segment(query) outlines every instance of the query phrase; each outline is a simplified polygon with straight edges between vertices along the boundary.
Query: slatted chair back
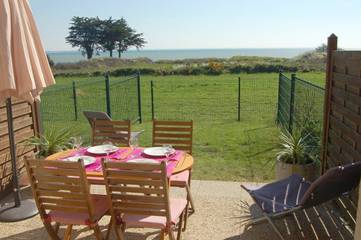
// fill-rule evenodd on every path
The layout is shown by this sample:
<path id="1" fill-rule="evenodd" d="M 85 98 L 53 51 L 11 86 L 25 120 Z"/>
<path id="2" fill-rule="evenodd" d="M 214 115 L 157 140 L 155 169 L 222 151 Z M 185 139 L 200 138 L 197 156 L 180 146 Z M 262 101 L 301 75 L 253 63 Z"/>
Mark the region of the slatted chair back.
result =
<path id="1" fill-rule="evenodd" d="M 103 142 L 109 141 L 118 146 L 129 146 L 130 137 L 131 131 L 131 125 L 130 120 L 117 121 L 111 120 L 93 120 L 92 139 L 92 145 L 99 145 L 105 143 Z"/>
<path id="2" fill-rule="evenodd" d="M 169 195 L 168 194 L 168 183 L 166 171 L 166 164 L 163 162 L 159 164 L 124 163 L 120 162 L 103 161 L 103 171 L 106 184 L 107 193 L 111 207 L 113 219 L 118 219 L 121 214 L 161 216 L 165 217 L 170 225 Z"/>
<path id="3" fill-rule="evenodd" d="M 175 149 L 180 150 L 186 151 L 187 153 L 192 154 L 193 134 L 193 121 L 171 121 L 153 120 L 153 129 L 152 146 L 161 146 L 165 144 L 171 144 Z"/>
<path id="4" fill-rule="evenodd" d="M 25 163 L 28 174 L 37 206 L 42 219 L 47 219 L 47 214 L 51 211 L 55 211 L 79 214 L 79 213 L 88 214 L 90 220 L 92 220 L 94 215 L 94 210 L 91 202 L 88 183 L 86 179 L 86 175 L 83 161 L 73 162 L 56 161 L 40 159 L 32 159 L 26 158 Z"/>

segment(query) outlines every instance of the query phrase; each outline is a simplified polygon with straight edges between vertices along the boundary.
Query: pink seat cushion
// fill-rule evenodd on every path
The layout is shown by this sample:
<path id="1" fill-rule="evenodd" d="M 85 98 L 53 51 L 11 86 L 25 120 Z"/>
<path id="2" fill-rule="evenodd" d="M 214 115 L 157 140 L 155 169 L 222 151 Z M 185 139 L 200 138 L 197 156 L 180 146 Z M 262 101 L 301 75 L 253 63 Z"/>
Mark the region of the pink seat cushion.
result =
<path id="1" fill-rule="evenodd" d="M 50 211 L 48 215 L 50 221 L 58 222 L 62 224 L 85 225 L 90 225 L 96 222 L 108 212 L 109 208 L 109 204 L 108 204 L 106 196 L 102 195 L 91 195 L 93 207 L 94 207 L 94 222 L 91 221 L 90 218 L 89 214 L 86 212 L 82 213 L 57 211 L 58 210 Z"/>
<path id="2" fill-rule="evenodd" d="M 124 214 L 121 221 L 125 222 L 126 226 L 126 227 L 145 228 L 149 228 L 164 229 L 166 226 L 166 217 L 160 216 L 152 216 L 140 215 Z M 184 210 L 186 206 L 187 202 L 185 199 L 170 199 L 171 219 L 172 224 L 177 224 L 179 220 L 179 218 L 181 214 Z"/>
<path id="3" fill-rule="evenodd" d="M 189 178 L 190 173 L 189 170 L 176 174 L 171 176 L 170 179 L 170 185 L 172 186 L 181 187 L 185 187 L 186 184 L 188 184 Z"/>

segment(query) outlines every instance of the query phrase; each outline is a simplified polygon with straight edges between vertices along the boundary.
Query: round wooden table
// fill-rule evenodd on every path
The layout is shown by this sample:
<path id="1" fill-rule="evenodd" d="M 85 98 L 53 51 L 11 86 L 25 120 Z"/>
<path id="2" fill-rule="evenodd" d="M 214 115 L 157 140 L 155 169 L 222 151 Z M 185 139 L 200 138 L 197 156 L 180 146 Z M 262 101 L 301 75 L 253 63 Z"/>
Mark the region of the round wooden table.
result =
<path id="1" fill-rule="evenodd" d="M 185 157 L 181 160 L 179 160 L 177 165 L 175 169 L 173 170 L 172 174 L 175 174 L 191 169 L 193 165 L 194 161 L 193 157 L 189 154 L 187 153 Z M 104 180 L 103 173 L 102 171 L 87 171 L 87 177 L 90 183 L 95 184 L 104 184 Z M 68 156 L 75 150 L 66 150 L 54 154 L 47 157 L 46 160 L 56 160 L 67 157 Z"/>

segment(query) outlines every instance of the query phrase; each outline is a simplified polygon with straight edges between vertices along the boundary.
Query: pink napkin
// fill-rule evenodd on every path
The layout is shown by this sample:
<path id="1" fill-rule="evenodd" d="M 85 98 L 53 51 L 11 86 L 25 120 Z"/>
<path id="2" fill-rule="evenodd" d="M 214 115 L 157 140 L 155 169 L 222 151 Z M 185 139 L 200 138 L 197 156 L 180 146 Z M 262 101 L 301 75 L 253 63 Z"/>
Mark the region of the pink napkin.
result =
<path id="1" fill-rule="evenodd" d="M 184 158 L 185 152 L 176 150 L 175 153 L 168 157 L 155 157 L 147 155 L 143 153 L 144 148 L 136 148 L 129 157 L 125 159 L 125 161 L 142 158 L 150 159 L 155 160 L 159 162 L 168 161 L 167 164 L 167 173 L 168 177 L 171 176 L 173 171 L 176 167 L 178 163 L 178 161 L 182 160 Z"/>
<path id="2" fill-rule="evenodd" d="M 119 150 L 109 155 L 109 159 L 114 159 L 114 161 L 130 161 L 128 160 L 143 158 L 155 160 L 159 162 L 167 161 L 167 173 L 168 177 L 171 176 L 173 171 L 176 167 L 179 161 L 183 159 L 185 155 L 185 152 L 176 150 L 174 154 L 168 157 L 155 157 L 147 155 L 143 153 L 144 148 L 137 148 L 128 154 L 130 148 L 120 148 Z M 95 155 L 87 152 L 87 148 L 81 148 L 77 151 L 74 151 L 68 156 L 62 159 L 64 159 L 69 157 L 86 155 L 87 156 L 92 156 L 96 158 L 96 160 L 93 164 L 86 166 L 86 172 L 98 172 L 102 171 L 101 164 L 101 159 L 106 157 L 106 155 Z M 118 159 L 123 157 L 124 155 L 125 159 Z"/>

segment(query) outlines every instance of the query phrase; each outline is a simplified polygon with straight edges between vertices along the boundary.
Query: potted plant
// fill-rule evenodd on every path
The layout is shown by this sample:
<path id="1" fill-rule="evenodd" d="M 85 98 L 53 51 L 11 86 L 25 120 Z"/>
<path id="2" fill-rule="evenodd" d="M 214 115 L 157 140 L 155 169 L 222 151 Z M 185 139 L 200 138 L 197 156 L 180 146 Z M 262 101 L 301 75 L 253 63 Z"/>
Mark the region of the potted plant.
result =
<path id="1" fill-rule="evenodd" d="M 311 181 L 315 180 L 319 174 L 319 166 L 317 156 L 315 156 L 315 149 L 318 146 L 312 146 L 310 143 L 314 142 L 312 138 L 312 134 L 310 134 L 295 130 L 292 134 L 286 130 L 282 130 L 280 136 L 281 144 L 281 148 L 277 155 L 277 159 L 275 167 L 276 175 L 276 179 L 282 179 L 292 175 L 296 173 L 304 177 L 306 180 Z"/>
<path id="2" fill-rule="evenodd" d="M 37 150 L 36 157 L 40 157 L 44 158 L 55 153 L 72 147 L 71 141 L 70 141 L 72 133 L 69 129 L 61 129 L 59 130 L 54 128 L 46 131 L 43 135 L 41 134 L 38 136 L 34 136 L 26 140 L 21 144 L 24 146 L 29 146 L 33 147 Z M 19 178 L 19 186 L 27 186 L 29 183 L 29 181 L 26 174 L 22 174 Z"/>

